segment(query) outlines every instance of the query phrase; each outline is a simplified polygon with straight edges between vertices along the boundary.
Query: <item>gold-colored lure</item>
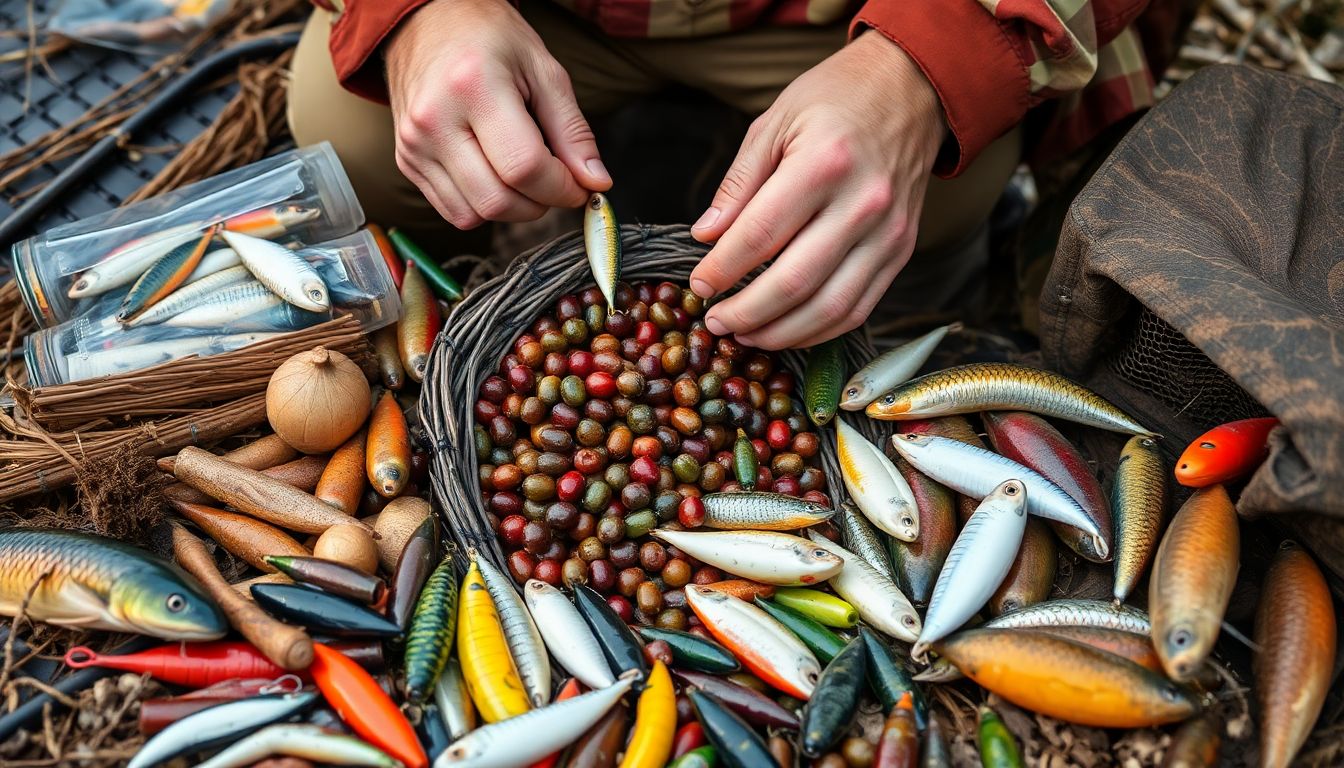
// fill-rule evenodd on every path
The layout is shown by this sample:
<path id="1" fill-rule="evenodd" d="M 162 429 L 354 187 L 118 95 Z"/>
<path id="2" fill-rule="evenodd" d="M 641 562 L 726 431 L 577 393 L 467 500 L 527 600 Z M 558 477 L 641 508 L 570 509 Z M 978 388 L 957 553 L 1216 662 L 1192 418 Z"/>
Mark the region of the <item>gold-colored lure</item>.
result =
<path id="1" fill-rule="evenodd" d="M 584 227 L 585 248 L 591 271 L 597 285 L 607 302 L 608 315 L 615 313 L 615 297 L 616 287 L 621 275 L 621 240 L 619 226 L 614 210 L 607 198 L 602 193 L 593 193 L 585 206 Z"/>

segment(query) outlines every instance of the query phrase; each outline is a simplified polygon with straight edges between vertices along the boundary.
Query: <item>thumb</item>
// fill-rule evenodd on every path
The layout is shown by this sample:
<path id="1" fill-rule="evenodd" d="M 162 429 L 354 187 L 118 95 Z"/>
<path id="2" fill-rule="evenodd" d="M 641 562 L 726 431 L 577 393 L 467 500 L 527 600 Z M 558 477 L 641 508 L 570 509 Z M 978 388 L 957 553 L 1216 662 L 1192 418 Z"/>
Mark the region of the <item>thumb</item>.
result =
<path id="1" fill-rule="evenodd" d="M 691 228 L 692 234 L 697 240 L 707 243 L 716 241 L 728 229 L 770 176 L 777 162 L 772 150 L 772 130 L 758 128 L 758 124 L 753 124 L 743 141 L 738 153 L 719 186 L 710 206 Z"/>
<path id="2" fill-rule="evenodd" d="M 538 123 L 549 146 L 556 157 L 562 161 L 582 187 L 591 191 L 605 191 L 611 187 L 612 181 L 600 158 L 593 132 L 577 103 L 568 76 L 558 64 L 553 64 L 556 73 L 538 79 L 541 85 L 533 89 L 532 106 Z"/>

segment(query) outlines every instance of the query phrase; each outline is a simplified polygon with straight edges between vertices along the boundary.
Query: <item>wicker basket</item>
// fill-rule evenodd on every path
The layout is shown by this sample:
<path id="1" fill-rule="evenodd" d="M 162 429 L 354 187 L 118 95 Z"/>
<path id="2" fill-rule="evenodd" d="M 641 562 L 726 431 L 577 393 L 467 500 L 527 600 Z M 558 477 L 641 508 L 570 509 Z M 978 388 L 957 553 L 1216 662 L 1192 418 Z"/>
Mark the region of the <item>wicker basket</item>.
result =
<path id="1" fill-rule="evenodd" d="M 420 406 L 420 419 L 432 446 L 431 476 L 434 494 L 442 509 L 450 535 L 460 548 L 473 547 L 489 556 L 498 567 L 505 568 L 504 557 L 489 526 L 478 483 L 478 465 L 473 442 L 473 407 L 480 384 L 493 373 L 516 339 L 543 313 L 549 311 L 560 297 L 593 285 L 580 232 L 550 241 L 515 260 L 506 272 L 473 291 L 453 311 L 436 343 L 427 371 Z M 629 282 L 669 280 L 684 284 L 707 248 L 693 239 L 686 226 L 623 226 L 623 278 Z M 829 426 L 821 443 L 821 464 L 827 476 L 827 491 L 836 504 L 845 499 Z M 844 338 L 851 371 L 871 359 L 875 351 L 864 335 L 854 331 Z M 884 439 L 894 431 L 889 423 L 877 422 L 860 415 L 847 415 L 846 420 L 874 441 Z M 781 354 L 781 363 L 802 381 L 805 354 L 797 350 Z"/>

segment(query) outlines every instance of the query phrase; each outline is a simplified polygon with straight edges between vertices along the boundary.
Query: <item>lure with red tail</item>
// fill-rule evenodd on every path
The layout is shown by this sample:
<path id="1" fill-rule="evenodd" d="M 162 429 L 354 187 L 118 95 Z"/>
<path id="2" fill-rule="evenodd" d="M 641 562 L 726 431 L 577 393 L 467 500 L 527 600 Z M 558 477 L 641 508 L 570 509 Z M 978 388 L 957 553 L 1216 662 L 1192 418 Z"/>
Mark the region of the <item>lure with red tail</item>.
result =
<path id="1" fill-rule="evenodd" d="M 1268 454 L 1267 436 L 1280 422 L 1275 418 L 1267 417 L 1236 421 L 1218 426 L 1195 439 L 1179 458 L 1175 470 L 1176 479 L 1184 486 L 1198 488 L 1240 479 L 1254 471 Z"/>
<path id="2" fill-rule="evenodd" d="M 65 664 L 76 669 L 95 666 L 148 674 L 160 681 L 192 688 L 202 688 L 235 678 L 278 678 L 289 673 L 276 665 L 250 643 L 233 641 L 219 641 L 199 643 L 174 643 L 131 654 L 101 656 L 87 647 L 79 646 L 70 649 L 65 656 Z"/>

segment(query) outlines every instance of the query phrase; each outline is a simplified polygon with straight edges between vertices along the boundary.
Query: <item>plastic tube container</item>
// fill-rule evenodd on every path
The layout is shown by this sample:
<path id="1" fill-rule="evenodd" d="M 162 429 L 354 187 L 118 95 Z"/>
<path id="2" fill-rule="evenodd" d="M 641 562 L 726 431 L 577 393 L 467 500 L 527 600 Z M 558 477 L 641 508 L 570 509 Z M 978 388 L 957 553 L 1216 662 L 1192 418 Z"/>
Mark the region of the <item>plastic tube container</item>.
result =
<path id="1" fill-rule="evenodd" d="M 217 289 L 212 298 L 204 298 L 184 311 L 155 323 L 126 328 L 115 319 L 121 296 L 112 293 L 87 303 L 87 312 L 72 320 L 31 333 L 25 341 L 25 359 L 31 386 L 43 387 L 126 373 L 193 355 L 205 357 L 230 351 L 344 315 L 353 315 L 367 332 L 396 322 L 401 312 L 399 293 L 374 238 L 366 229 L 351 235 L 296 251 L 318 271 L 327 289 L 333 309 L 323 312 L 311 312 L 286 303 L 247 276 L 243 280 Z"/>
<path id="2" fill-rule="evenodd" d="M 107 293 L 125 293 L 133 282 L 161 256 L 218 223 L 230 230 L 287 243 L 316 243 L 352 233 L 362 225 L 365 217 L 346 175 L 330 144 L 324 143 L 288 151 L 134 204 L 52 229 L 13 246 L 13 272 L 25 303 L 39 327 L 49 327 L 83 315 Z"/>

